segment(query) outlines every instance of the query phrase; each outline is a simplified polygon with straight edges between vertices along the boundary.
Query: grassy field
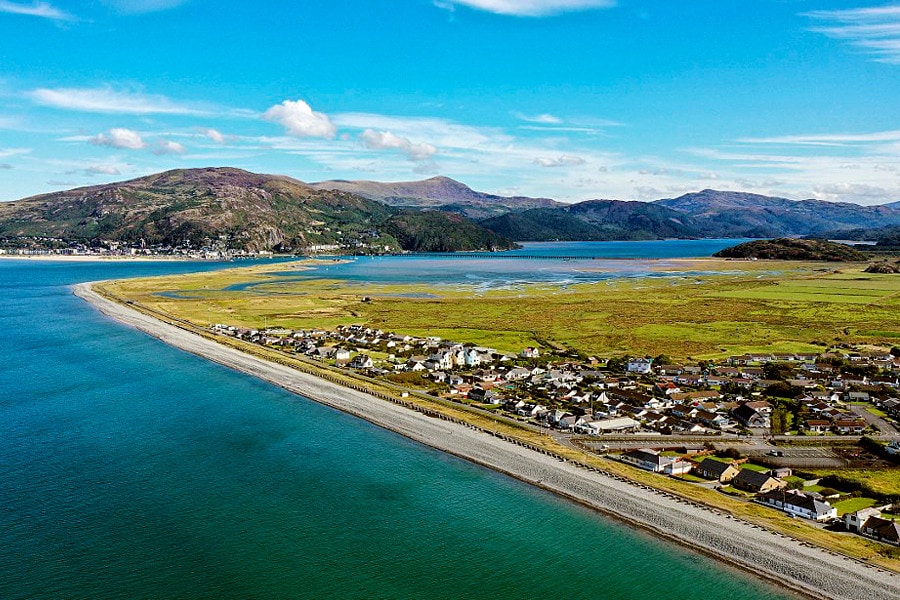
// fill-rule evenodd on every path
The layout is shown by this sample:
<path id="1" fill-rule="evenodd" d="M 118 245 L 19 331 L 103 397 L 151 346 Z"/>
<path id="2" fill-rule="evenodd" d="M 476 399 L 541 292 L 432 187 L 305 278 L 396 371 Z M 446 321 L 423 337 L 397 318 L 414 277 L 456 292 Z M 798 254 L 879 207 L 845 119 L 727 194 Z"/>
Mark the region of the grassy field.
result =
<path id="1" fill-rule="evenodd" d="M 744 352 L 814 352 L 836 342 L 889 345 L 900 342 L 900 276 L 862 273 L 862 265 L 824 266 L 813 264 L 707 261 L 700 259 L 692 263 L 709 275 L 652 279 L 626 279 L 558 288 L 544 285 L 484 292 L 466 286 L 380 285 L 330 280 L 298 281 L 295 277 L 278 275 L 278 270 L 296 270 L 296 263 L 114 283 L 108 287 L 115 293 L 201 324 L 216 322 L 259 328 L 267 324 L 297 328 L 332 327 L 340 324 L 359 323 L 412 335 L 432 335 L 513 352 L 534 343 L 568 348 L 589 355 L 668 355 L 677 359 L 703 359 Z M 246 291 L 228 291 L 229 286 L 250 282 L 258 284 Z M 673 266 L 661 263 L 661 271 Z"/>
<path id="2" fill-rule="evenodd" d="M 814 470 L 810 473 L 818 478 L 834 475 L 850 483 L 859 485 L 864 492 L 870 492 L 878 496 L 900 498 L 900 472 L 896 469 L 840 469 L 838 470 Z"/>

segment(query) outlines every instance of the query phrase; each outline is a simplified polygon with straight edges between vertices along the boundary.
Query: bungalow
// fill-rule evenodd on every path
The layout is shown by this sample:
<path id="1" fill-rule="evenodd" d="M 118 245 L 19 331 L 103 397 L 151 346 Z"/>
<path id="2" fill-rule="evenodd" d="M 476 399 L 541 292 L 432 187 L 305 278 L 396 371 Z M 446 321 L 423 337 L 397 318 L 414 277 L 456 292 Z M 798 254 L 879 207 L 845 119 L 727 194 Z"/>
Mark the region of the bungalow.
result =
<path id="1" fill-rule="evenodd" d="M 862 434 L 864 431 L 867 425 L 866 421 L 862 419 L 839 419 L 835 421 L 835 428 L 838 433 L 843 434 Z"/>
<path id="2" fill-rule="evenodd" d="M 640 428 L 640 423 L 632 418 L 626 417 L 604 419 L 591 422 L 590 425 L 600 433 L 635 431 Z"/>
<path id="3" fill-rule="evenodd" d="M 351 354 L 349 350 L 341 348 L 335 349 L 334 356 L 335 360 L 342 361 L 351 359 Z"/>
<path id="4" fill-rule="evenodd" d="M 530 370 L 519 367 L 511 369 L 503 376 L 506 381 L 517 381 L 525 379 L 531 376 Z"/>
<path id="5" fill-rule="evenodd" d="M 520 357 L 530 359 L 534 358 L 538 358 L 540 353 L 538 348 L 530 347 L 523 349 L 520 353 Z"/>
<path id="6" fill-rule="evenodd" d="M 620 458 L 624 462 L 652 472 L 662 472 L 669 463 L 675 462 L 673 458 L 662 456 L 657 452 L 649 449 L 636 449 L 622 454 Z"/>
<path id="7" fill-rule="evenodd" d="M 806 427 L 810 432 L 819 433 L 826 433 L 830 428 L 830 421 L 826 420 L 816 419 L 808 419 L 806 422 Z"/>
<path id="8" fill-rule="evenodd" d="M 758 494 L 763 493 L 786 486 L 785 482 L 771 476 L 767 473 L 744 468 L 733 479 L 732 484 L 736 488 Z"/>
<path id="9" fill-rule="evenodd" d="M 695 470 L 696 474 L 703 478 L 716 480 L 722 483 L 729 483 L 737 476 L 740 471 L 733 463 L 728 463 L 709 458 L 705 458 L 698 466 Z"/>

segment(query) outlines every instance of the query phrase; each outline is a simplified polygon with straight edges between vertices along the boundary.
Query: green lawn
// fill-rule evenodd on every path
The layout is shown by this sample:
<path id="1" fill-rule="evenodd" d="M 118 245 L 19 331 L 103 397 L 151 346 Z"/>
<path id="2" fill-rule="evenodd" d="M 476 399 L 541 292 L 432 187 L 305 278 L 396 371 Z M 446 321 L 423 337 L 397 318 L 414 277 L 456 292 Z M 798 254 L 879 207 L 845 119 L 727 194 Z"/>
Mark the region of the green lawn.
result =
<path id="1" fill-rule="evenodd" d="M 837 510 L 839 517 L 847 513 L 852 513 L 862 509 L 877 505 L 877 501 L 871 498 L 859 497 L 857 498 L 852 498 L 835 502 L 833 505 Z"/>
<path id="2" fill-rule="evenodd" d="M 767 472 L 771 470 L 770 467 L 766 467 L 748 462 L 741 465 L 741 469 L 746 469 L 759 472 Z"/>

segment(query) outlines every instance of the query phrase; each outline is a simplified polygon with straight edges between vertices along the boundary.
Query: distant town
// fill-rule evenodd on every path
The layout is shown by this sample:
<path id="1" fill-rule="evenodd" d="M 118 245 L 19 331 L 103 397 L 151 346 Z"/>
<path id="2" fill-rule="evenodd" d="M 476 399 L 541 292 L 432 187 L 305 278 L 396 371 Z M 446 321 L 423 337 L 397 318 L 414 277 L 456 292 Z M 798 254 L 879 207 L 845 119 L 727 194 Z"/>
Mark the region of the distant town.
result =
<path id="1" fill-rule="evenodd" d="M 349 324 L 332 330 L 250 329 L 218 324 L 209 327 L 215 333 L 313 359 L 327 365 L 513 419 L 554 436 L 559 441 L 587 452 L 599 453 L 642 469 L 696 483 L 827 526 L 840 528 L 891 544 L 900 544 L 900 524 L 893 521 L 900 508 L 900 498 L 866 497 L 865 490 L 850 489 L 836 478 L 805 477 L 803 469 L 850 466 L 885 467 L 900 463 L 900 347 L 887 352 L 838 347 L 819 354 L 748 354 L 685 365 L 661 356 L 607 358 L 572 356 L 556 350 L 527 347 L 514 354 L 433 337 L 419 337 Z M 805 441 L 820 442 L 810 446 L 794 444 Z"/>

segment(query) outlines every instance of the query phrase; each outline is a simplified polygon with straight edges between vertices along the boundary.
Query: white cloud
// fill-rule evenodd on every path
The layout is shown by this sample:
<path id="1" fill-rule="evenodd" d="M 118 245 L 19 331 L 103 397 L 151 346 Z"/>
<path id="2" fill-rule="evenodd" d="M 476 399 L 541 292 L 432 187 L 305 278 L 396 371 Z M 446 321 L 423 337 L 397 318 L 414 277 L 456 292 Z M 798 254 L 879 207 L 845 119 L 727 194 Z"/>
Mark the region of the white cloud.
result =
<path id="1" fill-rule="evenodd" d="M 568 155 L 562 155 L 554 158 L 540 157 L 534 159 L 534 163 L 543 167 L 553 168 L 553 167 L 576 166 L 586 164 L 586 160 L 578 156 Z"/>
<path id="2" fill-rule="evenodd" d="M 109 87 L 101 88 L 39 88 L 26 93 L 37 104 L 55 108 L 85 112 L 100 113 L 145 115 L 150 114 L 203 114 L 203 111 L 180 105 L 161 95 L 146 95 L 142 93 L 116 90 Z"/>
<path id="3" fill-rule="evenodd" d="M 545 124 L 550 124 L 555 125 L 564 123 L 560 117 L 547 113 L 545 113 L 534 115 L 528 115 L 521 113 L 513 113 L 519 119 L 530 123 Z"/>
<path id="4" fill-rule="evenodd" d="M 31 148 L 0 148 L 0 158 L 14 156 L 23 154 L 27 154 L 31 152 Z"/>
<path id="5" fill-rule="evenodd" d="M 515 16 L 535 17 L 553 15 L 569 12 L 612 7 L 616 5 L 615 0 L 439 0 L 434 3 L 440 8 L 451 9 L 456 5 L 460 5 L 497 14 Z"/>
<path id="6" fill-rule="evenodd" d="M 39 17 L 59 21 L 74 21 L 75 17 L 64 11 L 53 6 L 46 2 L 36 1 L 29 4 L 23 4 L 4 0 L 0 0 L 0 13 L 7 13 Z"/>
<path id="7" fill-rule="evenodd" d="M 89 139 L 93 145 L 107 146 L 122 149 L 131 149 L 133 150 L 145 148 L 145 143 L 139 133 L 125 128 L 112 128 L 106 133 L 102 133 Z"/>
<path id="8" fill-rule="evenodd" d="M 98 175 L 120 175 L 121 173 L 117 167 L 113 165 L 106 165 L 101 164 L 89 166 L 83 170 L 84 174 L 89 176 Z"/>
<path id="9" fill-rule="evenodd" d="M 378 131 L 371 129 L 366 129 L 359 136 L 361 141 L 370 149 L 396 149 L 406 154 L 409 160 L 416 162 L 426 160 L 435 154 L 437 150 L 433 145 L 425 143 L 413 143 L 407 138 L 396 135 L 388 131 Z"/>
<path id="10" fill-rule="evenodd" d="M 885 6 L 839 10 L 822 10 L 805 13 L 805 16 L 825 24 L 811 29 L 832 38 L 843 40 L 873 56 L 875 61 L 893 64 L 900 64 L 900 5 L 889 5 Z"/>
<path id="11" fill-rule="evenodd" d="M 332 139 L 335 135 L 337 129 L 326 114 L 314 111 L 304 100 L 286 100 L 280 104 L 270 107 L 263 115 L 263 119 L 281 124 L 290 135 L 297 137 L 315 137 Z"/>
<path id="12" fill-rule="evenodd" d="M 181 144 L 177 142 L 169 140 L 160 140 L 155 143 L 153 150 L 153 153 L 157 155 L 184 154 L 186 151 L 185 147 Z"/>
<path id="13" fill-rule="evenodd" d="M 793 135 L 757 138 L 742 138 L 737 141 L 742 143 L 759 144 L 811 145 L 835 146 L 876 142 L 885 142 L 900 141 L 900 130 L 890 130 L 886 131 L 859 134 L 855 133 L 834 133 Z"/>
<path id="14" fill-rule="evenodd" d="M 212 128 L 209 128 L 202 131 L 203 135 L 204 135 L 214 142 L 218 144 L 224 144 L 225 138 L 223 134 L 217 130 Z"/>

